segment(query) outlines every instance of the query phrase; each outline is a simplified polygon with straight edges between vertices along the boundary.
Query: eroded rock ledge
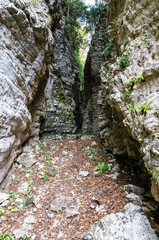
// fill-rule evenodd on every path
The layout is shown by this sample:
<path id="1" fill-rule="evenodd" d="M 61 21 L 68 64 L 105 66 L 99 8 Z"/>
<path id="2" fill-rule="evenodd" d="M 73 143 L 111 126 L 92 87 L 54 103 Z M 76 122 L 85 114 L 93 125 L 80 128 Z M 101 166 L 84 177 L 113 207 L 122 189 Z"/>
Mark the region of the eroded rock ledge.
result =
<path id="1" fill-rule="evenodd" d="M 40 122 L 39 119 L 43 114 L 45 109 L 44 98 L 41 96 L 38 112 L 36 111 L 36 126 L 31 126 L 32 119 L 34 118 L 34 109 L 31 104 L 37 94 L 42 93 L 48 78 L 49 70 L 49 50 L 52 39 L 49 28 L 48 9 L 44 2 L 37 3 L 36 1 L 20 0 L 0 0 L 0 18 L 1 30 L 0 53 L 0 62 L 1 66 L 0 71 L 0 114 L 1 118 L 0 131 L 0 183 L 2 182 L 9 170 L 15 158 L 20 151 L 21 145 L 28 139 L 30 134 L 33 136 L 38 134 Z"/>

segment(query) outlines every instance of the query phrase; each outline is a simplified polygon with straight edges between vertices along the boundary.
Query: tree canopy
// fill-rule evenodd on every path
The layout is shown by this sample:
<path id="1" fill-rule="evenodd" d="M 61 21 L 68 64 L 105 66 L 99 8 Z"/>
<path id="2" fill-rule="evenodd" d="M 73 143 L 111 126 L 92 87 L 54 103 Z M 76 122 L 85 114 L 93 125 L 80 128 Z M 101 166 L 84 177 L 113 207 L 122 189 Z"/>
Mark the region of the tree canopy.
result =
<path id="1" fill-rule="evenodd" d="M 95 5 L 87 6 L 84 2 L 83 0 L 66 0 L 66 20 L 65 18 L 67 34 L 72 38 L 73 44 L 75 55 L 74 53 L 77 62 L 79 66 L 79 71 L 80 69 L 79 76 L 82 84 L 83 82 L 83 71 L 84 65 L 83 58 L 83 54 L 82 49 L 83 51 L 88 48 L 88 45 L 89 39 L 93 32 L 98 21 L 102 11 L 103 11 L 104 3 L 102 3 L 106 0 L 96 0 L 96 4 Z"/>

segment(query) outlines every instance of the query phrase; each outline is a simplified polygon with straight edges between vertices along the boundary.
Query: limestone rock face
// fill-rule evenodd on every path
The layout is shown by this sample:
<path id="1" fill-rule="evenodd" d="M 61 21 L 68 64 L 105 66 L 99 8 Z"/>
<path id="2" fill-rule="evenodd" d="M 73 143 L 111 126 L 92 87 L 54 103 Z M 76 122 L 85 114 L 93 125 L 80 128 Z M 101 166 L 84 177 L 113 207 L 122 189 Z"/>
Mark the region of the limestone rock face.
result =
<path id="1" fill-rule="evenodd" d="M 98 107 L 101 111 L 98 118 L 99 126 L 101 130 L 101 135 L 104 140 L 106 148 L 110 149 L 113 153 L 118 155 L 127 154 L 130 159 L 143 160 L 144 164 L 148 171 L 152 176 L 152 193 L 156 201 L 159 201 L 159 40 L 158 28 L 159 24 L 159 2 L 156 0 L 150 2 L 146 0 L 136 1 L 127 0 L 118 2 L 117 5 L 115 0 L 109 0 L 107 3 L 107 12 L 109 25 L 108 29 L 109 39 L 105 48 L 112 44 L 111 49 L 107 49 L 106 54 L 107 59 L 103 64 L 101 71 L 101 85 L 98 94 Z M 94 66 L 97 64 L 94 61 Z M 95 34 L 98 35 L 97 31 Z"/>
<path id="2" fill-rule="evenodd" d="M 51 40 L 51 34 L 48 25 L 48 9 L 44 2 L 36 3 L 36 1 L 22 0 L 0 0 L 0 23 L 1 27 L 0 42 L 0 123 L 0 183 L 2 182 L 6 175 L 19 151 L 21 144 L 26 141 L 31 133 L 31 122 L 34 117 L 34 110 L 32 113 L 32 102 L 35 101 L 36 95 L 45 85 L 48 78 L 49 44 Z M 40 123 L 38 122 L 40 117 L 44 111 L 42 102 L 36 117 L 37 127 Z M 32 135 L 34 135 L 35 126 L 32 127 Z"/>
<path id="3" fill-rule="evenodd" d="M 84 100 L 85 104 L 83 104 L 83 116 L 82 133 L 85 134 L 94 135 L 98 135 L 99 133 L 99 116 L 100 110 L 99 105 L 97 108 L 98 98 L 98 94 L 100 87 L 101 82 L 100 73 L 101 64 L 105 61 L 105 57 L 102 53 L 105 47 L 105 46 L 107 39 L 108 34 L 107 33 L 107 20 L 106 13 L 104 10 L 103 13 L 96 28 L 96 30 L 91 42 L 90 50 L 89 50 L 85 66 L 84 73 L 85 82 L 84 83 Z"/>
<path id="4" fill-rule="evenodd" d="M 137 239 L 146 240 L 152 240 L 150 239 L 158 240 L 158 238 L 154 231 L 151 227 L 149 222 L 146 216 L 144 216 L 140 213 L 131 214 L 125 213 L 119 213 L 113 214 L 114 213 L 111 214 L 106 216 L 104 220 L 103 218 L 96 228 L 93 236 L 93 240 L 139 240 Z"/>
<path id="5" fill-rule="evenodd" d="M 80 83 L 78 75 L 79 73 L 74 55 L 74 47 L 71 38 L 68 33 L 67 27 L 65 23 L 66 9 L 66 1 L 62 0 L 60 1 L 56 1 L 50 5 L 53 10 L 51 13 L 52 19 L 52 29 L 54 40 L 54 45 L 52 50 L 51 59 L 51 72 L 49 80 L 45 90 L 46 104 L 46 114 L 42 122 L 41 127 L 41 137 L 44 138 L 51 139 L 72 138 L 76 138 L 76 133 L 79 128 L 81 128 L 80 98 Z"/>
<path id="6" fill-rule="evenodd" d="M 157 235 L 156 235 L 149 222 L 148 218 L 141 213 L 141 208 L 138 206 L 132 203 L 127 203 L 124 208 L 125 212 L 123 213 L 120 212 L 107 215 L 102 219 L 96 227 L 92 226 L 83 236 L 83 239 L 104 240 L 139 240 L 137 239 L 146 240 L 157 240 L 159 239 Z"/>

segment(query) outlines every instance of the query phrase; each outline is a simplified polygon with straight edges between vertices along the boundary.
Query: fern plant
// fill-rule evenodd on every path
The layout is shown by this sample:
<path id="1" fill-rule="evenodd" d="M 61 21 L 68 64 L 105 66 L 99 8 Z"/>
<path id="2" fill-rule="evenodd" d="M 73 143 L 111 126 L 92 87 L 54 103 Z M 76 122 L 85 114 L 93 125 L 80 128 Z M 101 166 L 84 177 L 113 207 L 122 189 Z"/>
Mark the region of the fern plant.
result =
<path id="1" fill-rule="evenodd" d="M 98 163 L 98 166 L 94 168 L 94 171 L 97 171 L 99 173 L 103 173 L 108 169 L 112 166 L 111 165 L 107 163 L 106 165 L 103 161 L 102 163 Z"/>

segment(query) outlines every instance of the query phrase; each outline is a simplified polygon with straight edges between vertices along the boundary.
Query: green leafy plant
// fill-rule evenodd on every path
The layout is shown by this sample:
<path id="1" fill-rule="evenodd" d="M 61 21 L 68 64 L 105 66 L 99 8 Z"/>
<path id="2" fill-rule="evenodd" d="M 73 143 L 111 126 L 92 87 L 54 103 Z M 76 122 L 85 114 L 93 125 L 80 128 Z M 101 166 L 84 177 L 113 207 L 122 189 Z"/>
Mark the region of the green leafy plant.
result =
<path id="1" fill-rule="evenodd" d="M 141 81 L 144 80 L 143 73 L 141 72 L 140 71 L 139 75 L 135 76 L 136 75 L 131 76 L 128 81 L 128 83 L 129 81 L 128 86 L 133 86 L 136 82 L 137 80 Z"/>
<path id="2" fill-rule="evenodd" d="M 8 199 L 12 202 L 16 201 L 15 200 L 15 198 L 16 194 L 15 196 L 16 193 L 12 191 L 9 192 L 10 199 Z"/>
<path id="3" fill-rule="evenodd" d="M 30 171 L 29 167 L 25 167 L 24 170 L 24 172 L 29 173 L 27 172 L 31 172 Z"/>
<path id="4" fill-rule="evenodd" d="M 129 56 L 125 55 L 121 57 L 119 61 L 120 68 L 123 70 L 125 70 L 130 64 Z"/>
<path id="5" fill-rule="evenodd" d="M 70 111 L 68 113 L 71 117 L 72 119 L 73 117 L 73 113 L 74 112 Z"/>
<path id="6" fill-rule="evenodd" d="M 148 37 L 147 33 L 144 32 L 140 35 L 140 39 L 146 43 L 149 43 L 150 41 L 148 38 Z"/>
<path id="7" fill-rule="evenodd" d="M 15 235 L 11 233 L 10 232 L 9 236 L 11 240 L 14 240 L 15 239 Z"/>
<path id="8" fill-rule="evenodd" d="M 48 104 L 47 107 L 52 108 L 52 105 L 50 104 Z"/>
<path id="9" fill-rule="evenodd" d="M 112 24 L 117 24 L 117 23 L 122 21 L 122 19 L 119 19 L 115 18 L 109 23 Z"/>
<path id="10" fill-rule="evenodd" d="M 0 240 L 7 239 L 9 236 L 10 235 L 6 232 L 4 233 L 0 232 Z"/>
<path id="11" fill-rule="evenodd" d="M 45 154 L 44 162 L 51 162 L 50 156 L 49 158 L 47 155 L 46 155 Z"/>
<path id="12" fill-rule="evenodd" d="M 105 148 L 101 148 L 103 149 L 100 149 L 100 152 L 103 154 L 101 155 L 106 155 L 108 152 Z"/>
<path id="13" fill-rule="evenodd" d="M 4 209 L 0 209 L 0 217 L 3 213 L 4 215 L 5 210 Z"/>
<path id="14" fill-rule="evenodd" d="M 67 99 L 67 97 L 65 92 L 62 86 L 60 86 L 57 90 L 59 99 L 61 103 L 62 101 L 62 103 L 65 102 Z"/>
<path id="15" fill-rule="evenodd" d="M 24 199 L 23 202 L 23 207 L 26 207 L 27 199 Z"/>
<path id="16" fill-rule="evenodd" d="M 142 120 L 143 118 L 142 122 L 143 124 L 144 118 L 146 114 L 151 108 L 150 104 L 152 103 L 150 102 L 147 104 L 144 103 L 140 105 L 138 104 L 137 103 L 137 107 L 133 107 L 135 106 L 132 104 L 129 105 L 129 110 L 134 111 L 136 111 L 141 112 L 142 116 Z"/>
<path id="17" fill-rule="evenodd" d="M 27 236 L 25 235 L 23 235 L 22 238 L 24 240 L 28 240 Z"/>
<path id="18" fill-rule="evenodd" d="M 97 147 L 99 145 L 95 142 L 94 141 L 91 145 L 91 147 Z"/>
<path id="19" fill-rule="evenodd" d="M 131 41 L 127 39 L 124 43 L 125 44 L 123 44 L 125 48 L 130 42 Z"/>
<path id="20" fill-rule="evenodd" d="M 26 196 L 33 193 L 32 192 L 31 187 L 30 186 L 27 191 L 24 191 L 24 195 Z"/>
<path id="21" fill-rule="evenodd" d="M 97 151 L 93 151 L 93 150 L 89 152 L 88 151 L 88 156 L 90 156 L 94 157 L 97 153 Z"/>
<path id="22" fill-rule="evenodd" d="M 101 157 L 98 157 L 94 156 L 94 159 L 95 161 L 100 163 L 104 161 L 103 160 Z"/>
<path id="23" fill-rule="evenodd" d="M 9 192 L 10 197 L 12 197 L 16 194 L 12 191 Z"/>
<path id="24" fill-rule="evenodd" d="M 125 93 L 124 91 L 123 97 L 124 99 L 129 98 L 132 92 L 133 91 L 126 91 Z"/>
<path id="25" fill-rule="evenodd" d="M 129 104 L 129 110 L 134 111 L 136 110 L 136 107 L 135 109 L 134 104 Z"/>
<path id="26" fill-rule="evenodd" d="M 94 171 L 97 171 L 99 173 L 103 173 L 108 169 L 112 166 L 111 165 L 107 163 L 106 165 L 103 161 L 102 163 L 98 163 L 98 166 L 94 168 L 93 172 Z"/>
<path id="27" fill-rule="evenodd" d="M 44 180 L 48 180 L 49 178 L 48 174 L 48 170 L 45 170 L 43 177 Z"/>
<path id="28" fill-rule="evenodd" d="M 102 53 L 102 54 L 106 56 L 110 55 L 111 52 L 114 47 L 113 43 L 111 42 L 110 42 L 106 44 L 106 47 Z"/>
<path id="29" fill-rule="evenodd" d="M 149 110 L 153 108 L 151 107 L 150 107 L 151 101 L 147 104 L 144 103 L 140 105 L 138 103 L 138 108 L 137 106 L 136 110 L 141 112 L 143 112 L 141 113 L 145 115 L 148 111 Z"/>
<path id="30" fill-rule="evenodd" d="M 16 212 L 16 208 L 15 210 L 12 206 L 8 206 L 8 210 L 12 212 Z"/>
<path id="31" fill-rule="evenodd" d="M 106 57 L 109 56 L 114 47 L 115 42 L 117 37 L 117 31 L 114 25 L 112 29 L 111 26 L 108 30 L 109 35 L 110 33 L 110 38 L 108 44 L 107 42 L 106 47 L 102 53 L 102 54 L 106 56 Z M 122 19 L 119 19 L 115 18 L 110 22 L 110 26 L 113 25 L 117 24 L 117 23 L 122 21 Z"/>

